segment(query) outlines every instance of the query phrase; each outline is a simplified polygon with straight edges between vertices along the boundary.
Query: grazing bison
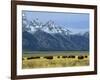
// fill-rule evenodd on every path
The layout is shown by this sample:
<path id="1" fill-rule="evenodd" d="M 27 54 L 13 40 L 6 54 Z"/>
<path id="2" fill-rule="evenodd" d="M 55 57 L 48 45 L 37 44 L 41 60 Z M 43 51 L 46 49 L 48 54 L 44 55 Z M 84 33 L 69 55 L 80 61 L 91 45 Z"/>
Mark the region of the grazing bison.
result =
<path id="1" fill-rule="evenodd" d="M 53 59 L 53 56 L 46 56 L 43 58 L 49 59 Z"/>
<path id="2" fill-rule="evenodd" d="M 78 59 L 84 59 L 84 56 L 78 56 Z"/>
<path id="3" fill-rule="evenodd" d="M 22 60 L 25 60 L 23 57 Z"/>
<path id="4" fill-rule="evenodd" d="M 41 57 L 36 56 L 38 57 L 29 57 L 27 58 L 28 60 L 33 59 L 39 59 Z"/>
<path id="5" fill-rule="evenodd" d="M 60 58 L 60 56 L 57 56 L 57 58 Z"/>
<path id="6" fill-rule="evenodd" d="M 86 58 L 89 56 L 84 56 Z"/>
<path id="7" fill-rule="evenodd" d="M 62 58 L 67 58 L 69 56 L 62 56 Z"/>
<path id="8" fill-rule="evenodd" d="M 75 58 L 75 56 L 74 55 L 70 55 L 70 56 L 67 57 L 69 58 Z"/>

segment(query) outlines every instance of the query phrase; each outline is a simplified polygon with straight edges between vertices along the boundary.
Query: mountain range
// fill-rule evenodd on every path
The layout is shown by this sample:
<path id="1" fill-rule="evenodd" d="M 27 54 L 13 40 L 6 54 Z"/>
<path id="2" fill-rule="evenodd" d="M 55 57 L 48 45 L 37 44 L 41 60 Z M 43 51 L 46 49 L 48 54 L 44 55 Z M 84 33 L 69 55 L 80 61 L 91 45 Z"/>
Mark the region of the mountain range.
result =
<path id="1" fill-rule="evenodd" d="M 25 18 L 23 18 L 22 27 L 22 47 L 23 51 L 59 51 L 74 50 L 83 50 L 81 51 L 85 50 L 88 51 L 89 49 L 89 32 L 87 32 L 87 31 L 82 34 L 73 34 L 71 33 L 73 32 L 68 29 L 64 27 L 60 26 L 56 24 L 55 23 L 54 21 L 50 20 L 45 23 L 43 23 L 37 19 L 37 18 L 31 21 L 30 21 Z"/>

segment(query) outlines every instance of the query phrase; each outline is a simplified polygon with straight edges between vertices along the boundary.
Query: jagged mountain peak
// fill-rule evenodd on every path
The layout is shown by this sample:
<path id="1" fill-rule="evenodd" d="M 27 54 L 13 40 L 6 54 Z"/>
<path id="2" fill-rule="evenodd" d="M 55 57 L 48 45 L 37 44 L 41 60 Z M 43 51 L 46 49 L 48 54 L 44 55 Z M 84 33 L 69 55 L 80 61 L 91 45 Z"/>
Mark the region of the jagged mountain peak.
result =
<path id="1" fill-rule="evenodd" d="M 54 21 L 50 20 L 45 23 L 43 23 L 38 18 L 34 19 L 32 21 L 27 21 L 27 19 L 25 19 L 25 18 L 23 19 L 23 28 L 24 28 L 24 30 L 26 30 L 27 32 L 29 32 L 33 34 L 38 30 L 41 30 L 48 33 L 60 33 L 60 34 L 63 34 L 66 35 L 70 33 L 69 31 L 71 30 L 66 29 L 65 27 L 60 26 L 56 24 L 56 25 Z M 25 23 L 25 22 L 27 22 Z M 26 23 L 28 23 L 26 24 Z"/>
<path id="2" fill-rule="evenodd" d="M 89 50 L 89 32 L 87 32 L 82 35 L 77 36 L 79 35 L 78 34 L 70 35 L 71 31 L 68 29 L 62 26 L 56 24 L 54 21 L 50 20 L 44 23 L 42 22 L 37 18 L 30 21 L 26 19 L 26 18 L 24 15 L 22 26 L 23 30 L 22 28 L 23 31 L 22 36 L 23 38 L 22 47 L 25 52 L 25 50 L 28 51 L 36 51 L 41 50 L 39 51 L 43 50 L 54 51 L 64 50 L 62 51 L 67 50 Z"/>

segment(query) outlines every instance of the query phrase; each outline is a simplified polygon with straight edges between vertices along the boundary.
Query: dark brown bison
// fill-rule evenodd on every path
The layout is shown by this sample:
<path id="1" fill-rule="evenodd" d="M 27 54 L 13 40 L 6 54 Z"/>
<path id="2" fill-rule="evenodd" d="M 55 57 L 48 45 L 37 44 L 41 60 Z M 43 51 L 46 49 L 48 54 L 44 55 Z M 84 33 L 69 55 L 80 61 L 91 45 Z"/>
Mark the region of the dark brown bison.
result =
<path id="1" fill-rule="evenodd" d="M 86 58 L 88 58 L 88 56 L 83 56 Z"/>
<path id="2" fill-rule="evenodd" d="M 46 56 L 43 58 L 49 59 L 53 59 L 53 56 Z"/>
<path id="3" fill-rule="evenodd" d="M 23 57 L 22 60 L 25 60 Z"/>
<path id="4" fill-rule="evenodd" d="M 27 58 L 28 60 L 33 59 L 39 59 L 41 57 L 36 56 L 38 57 L 29 57 Z"/>
<path id="5" fill-rule="evenodd" d="M 62 58 L 67 58 L 69 56 L 62 56 Z"/>
<path id="6" fill-rule="evenodd" d="M 75 58 L 75 56 L 74 55 L 70 55 L 70 56 L 67 57 L 69 58 Z"/>
<path id="7" fill-rule="evenodd" d="M 78 56 L 78 59 L 84 59 L 84 56 Z"/>
<path id="8" fill-rule="evenodd" d="M 60 56 L 57 56 L 57 58 L 60 58 Z"/>

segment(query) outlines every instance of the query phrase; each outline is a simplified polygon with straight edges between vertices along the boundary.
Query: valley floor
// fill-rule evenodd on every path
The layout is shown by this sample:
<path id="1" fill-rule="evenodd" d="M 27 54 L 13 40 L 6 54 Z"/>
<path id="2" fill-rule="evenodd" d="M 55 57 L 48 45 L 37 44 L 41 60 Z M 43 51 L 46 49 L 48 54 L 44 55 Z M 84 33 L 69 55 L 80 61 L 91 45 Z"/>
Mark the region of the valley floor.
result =
<path id="1" fill-rule="evenodd" d="M 32 55 L 30 56 L 25 56 L 24 54 L 22 61 L 22 68 L 25 69 L 39 68 L 43 68 L 58 67 L 67 67 L 82 66 L 88 66 L 89 64 L 89 54 L 87 53 L 83 54 L 78 55 L 80 54 L 77 55 L 75 54 L 76 55 L 72 54 L 74 55 L 70 54 L 72 55 L 67 54 L 69 55 L 59 56 L 35 56 L 37 55 L 33 56 Z"/>

